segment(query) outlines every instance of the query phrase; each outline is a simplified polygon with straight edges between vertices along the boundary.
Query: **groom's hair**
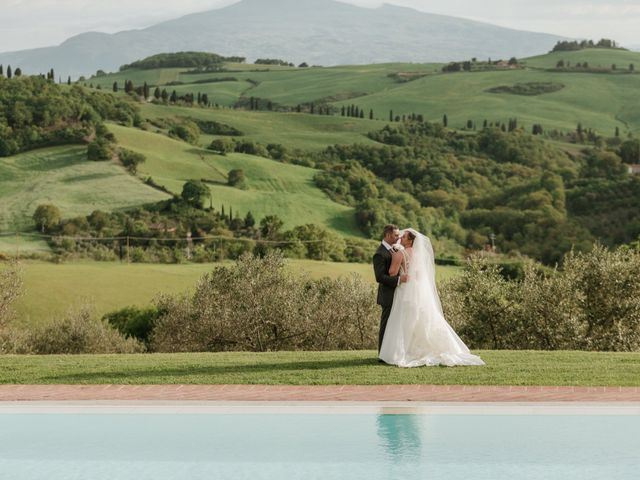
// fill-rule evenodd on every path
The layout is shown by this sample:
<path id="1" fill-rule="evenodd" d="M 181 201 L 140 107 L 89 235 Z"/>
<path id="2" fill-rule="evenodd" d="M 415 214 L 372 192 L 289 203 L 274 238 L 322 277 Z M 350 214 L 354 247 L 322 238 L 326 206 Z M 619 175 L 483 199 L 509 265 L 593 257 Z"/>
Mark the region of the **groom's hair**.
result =
<path id="1" fill-rule="evenodd" d="M 385 237 L 389 234 L 392 233 L 396 230 L 398 230 L 398 228 L 397 226 L 392 224 L 389 224 L 385 226 L 383 230 L 383 237 Z"/>

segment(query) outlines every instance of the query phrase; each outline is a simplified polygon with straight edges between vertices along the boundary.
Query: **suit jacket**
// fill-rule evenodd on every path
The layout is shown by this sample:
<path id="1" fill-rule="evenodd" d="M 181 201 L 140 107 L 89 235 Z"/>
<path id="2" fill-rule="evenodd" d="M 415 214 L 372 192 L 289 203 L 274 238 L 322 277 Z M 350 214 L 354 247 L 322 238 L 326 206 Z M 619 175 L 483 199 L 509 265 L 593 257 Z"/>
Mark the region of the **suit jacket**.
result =
<path id="1" fill-rule="evenodd" d="M 378 305 L 389 307 L 393 304 L 394 293 L 399 281 L 399 275 L 393 276 L 389 275 L 389 271 L 392 261 L 392 254 L 381 244 L 373 256 L 373 264 L 376 280 L 379 285 L 378 288 L 377 301 Z"/>

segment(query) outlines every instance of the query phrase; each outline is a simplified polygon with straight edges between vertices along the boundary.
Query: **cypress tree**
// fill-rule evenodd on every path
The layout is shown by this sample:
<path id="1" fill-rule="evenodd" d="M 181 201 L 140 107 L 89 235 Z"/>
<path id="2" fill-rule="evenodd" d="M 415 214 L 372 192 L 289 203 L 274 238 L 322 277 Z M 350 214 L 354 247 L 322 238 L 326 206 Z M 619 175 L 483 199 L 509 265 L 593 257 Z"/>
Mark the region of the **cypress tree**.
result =
<path id="1" fill-rule="evenodd" d="M 389 121 L 392 122 L 393 122 L 394 118 L 393 117 L 393 110 L 390 110 L 389 115 Z"/>
<path id="2" fill-rule="evenodd" d="M 176 90 L 173 90 L 171 95 L 170 98 L 170 102 L 172 103 L 176 103 L 177 101 L 177 94 Z"/>
<path id="3" fill-rule="evenodd" d="M 369 119 L 372 120 L 373 120 L 374 116 L 374 113 L 372 109 L 371 109 L 369 113 Z"/>
<path id="4" fill-rule="evenodd" d="M 112 88 L 113 92 L 117 93 L 119 88 L 118 89 L 118 85 L 117 81 L 114 81 Z"/>
<path id="5" fill-rule="evenodd" d="M 148 85 L 147 82 L 144 82 L 143 87 L 143 95 L 145 99 L 148 99 L 150 95 L 150 90 Z"/>
<path id="6" fill-rule="evenodd" d="M 314 103 L 311 103 L 310 108 L 310 113 L 313 114 L 315 113 L 315 107 Z"/>
<path id="7" fill-rule="evenodd" d="M 161 98 L 161 92 L 159 88 L 160 87 L 156 87 L 154 91 L 154 97 L 157 101 L 158 100 Z"/>
<path id="8" fill-rule="evenodd" d="M 67 83 L 69 85 L 71 85 L 71 78 L 72 77 L 68 76 Z"/>
<path id="9" fill-rule="evenodd" d="M 197 103 L 200 104 L 201 104 L 202 100 L 202 97 L 200 92 L 198 92 L 197 95 Z"/>
<path id="10" fill-rule="evenodd" d="M 4 65 L 0 64 L 0 77 L 4 76 L 3 66 Z"/>
<path id="11" fill-rule="evenodd" d="M 360 109 L 360 118 L 363 119 L 365 118 L 364 111 L 363 109 Z"/>
<path id="12" fill-rule="evenodd" d="M 615 131 L 615 137 L 619 137 L 620 133 L 619 127 L 616 126 Z"/>
<path id="13" fill-rule="evenodd" d="M 169 96 L 168 91 L 167 93 L 166 89 L 163 89 L 161 93 L 161 97 L 164 102 L 166 102 L 168 100 Z"/>
<path id="14" fill-rule="evenodd" d="M 346 109 L 344 105 L 341 108 L 341 116 L 344 117 L 346 112 Z"/>
<path id="15" fill-rule="evenodd" d="M 7 70 L 7 78 L 10 79 L 11 79 L 13 75 L 12 70 L 10 65 L 8 65 Z"/>
<path id="16" fill-rule="evenodd" d="M 444 127 L 448 127 L 448 118 L 446 114 L 444 114 L 443 117 L 443 125 Z"/>
<path id="17" fill-rule="evenodd" d="M 202 95 L 202 103 L 207 106 L 208 106 L 210 102 L 209 103 L 208 94 L 207 95 L 206 93 Z"/>

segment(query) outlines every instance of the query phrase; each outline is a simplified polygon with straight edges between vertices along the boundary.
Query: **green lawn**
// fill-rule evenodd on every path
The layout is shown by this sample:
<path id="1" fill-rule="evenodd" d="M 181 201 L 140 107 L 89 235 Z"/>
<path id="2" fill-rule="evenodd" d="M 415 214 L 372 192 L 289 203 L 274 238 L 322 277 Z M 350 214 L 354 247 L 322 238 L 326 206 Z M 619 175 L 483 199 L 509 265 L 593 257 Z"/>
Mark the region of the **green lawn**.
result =
<path id="1" fill-rule="evenodd" d="M 618 353 L 478 351 L 488 365 L 481 367 L 443 367 L 404 369 L 378 364 L 374 351 L 353 351 L 349 352 L 308 352 L 248 353 L 168 354 L 55 356 L 3 356 L 0 365 L 0 384 L 279 384 L 308 385 L 359 384 L 364 385 L 393 384 L 481 385 L 608 386 L 640 386 L 640 353 Z"/>
<path id="2" fill-rule="evenodd" d="M 192 289 L 202 275 L 213 270 L 219 264 L 193 264 L 171 265 L 143 264 L 128 264 L 100 262 L 79 262 L 60 264 L 27 261 L 22 263 L 25 294 L 17 302 L 16 307 L 19 323 L 26 325 L 40 323 L 67 312 L 69 308 L 84 303 L 94 304 L 96 312 L 100 315 L 130 305 L 147 306 L 159 292 L 176 293 Z M 313 278 L 334 277 L 356 273 L 370 281 L 374 282 L 372 266 L 365 264 L 318 262 L 306 260 L 290 260 L 290 266 L 297 272 L 305 272 Z M 438 267 L 437 272 L 438 278 L 442 279 L 457 274 L 461 269 L 454 267 Z"/>
<path id="3" fill-rule="evenodd" d="M 76 146 L 66 146 L 37 150 L 5 158 L 0 163 L 0 232 L 23 230 L 33 228 L 32 216 L 38 205 L 48 203 L 56 205 L 65 218 L 81 215 L 87 215 L 97 209 L 114 210 L 127 208 L 164 199 L 168 196 L 143 184 L 140 180 L 130 175 L 121 167 L 111 162 L 89 162 L 86 157 L 86 147 Z"/>
<path id="4" fill-rule="evenodd" d="M 355 222 L 354 209 L 334 202 L 323 192 L 315 186 L 313 178 L 317 171 L 304 167 L 282 163 L 260 157 L 240 154 L 219 155 L 207 150 L 151 132 L 111 125 L 110 129 L 114 132 L 120 145 L 146 155 L 146 162 L 139 167 L 141 176 L 152 176 L 155 181 L 179 195 L 185 182 L 190 179 L 204 179 L 212 181 L 209 185 L 212 195 L 214 207 L 219 208 L 224 205 L 227 210 L 230 206 L 235 213 L 244 216 L 249 210 L 258 220 L 268 215 L 277 214 L 283 221 L 286 228 L 308 223 L 323 225 L 341 234 L 362 236 Z M 247 189 L 242 189 L 226 186 L 227 174 L 232 169 L 244 169 Z"/>

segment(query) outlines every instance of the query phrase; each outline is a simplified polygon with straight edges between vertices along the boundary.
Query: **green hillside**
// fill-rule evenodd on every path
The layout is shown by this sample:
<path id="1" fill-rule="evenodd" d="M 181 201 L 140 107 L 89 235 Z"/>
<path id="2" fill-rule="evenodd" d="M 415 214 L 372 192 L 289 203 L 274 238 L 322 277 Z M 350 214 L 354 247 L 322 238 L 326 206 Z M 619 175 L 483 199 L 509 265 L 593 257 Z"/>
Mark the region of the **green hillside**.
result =
<path id="1" fill-rule="evenodd" d="M 179 117 L 189 117 L 202 120 L 213 120 L 230 125 L 240 130 L 248 138 L 263 144 L 280 143 L 287 147 L 311 151 L 321 150 L 332 144 L 351 143 L 376 144 L 365 135 L 370 131 L 382 128 L 387 122 L 364 119 L 346 118 L 334 116 L 237 110 L 231 109 L 211 109 L 167 106 L 151 104 L 144 104 L 142 108 L 143 117 L 151 119 Z M 208 145 L 213 137 L 203 136 L 202 145 Z"/>
<path id="2" fill-rule="evenodd" d="M 586 62 L 593 67 L 598 67 L 609 68 L 615 63 L 618 69 L 623 70 L 627 69 L 630 64 L 635 64 L 636 69 L 640 69 L 640 52 L 634 52 L 625 50 L 588 48 L 588 49 L 573 51 L 560 51 L 534 57 L 527 58 L 523 61 L 527 67 L 542 68 L 555 68 L 559 61 L 569 62 L 573 65 Z"/>
<path id="3" fill-rule="evenodd" d="M 86 147 L 76 146 L 67 146 L 43 149 L 4 158 L 0 162 L 0 231 L 9 231 L 30 229 L 34 226 L 31 218 L 37 206 L 46 203 L 55 204 L 65 217 L 86 215 L 97 209 L 116 210 L 158 201 L 167 198 L 167 195 L 149 187 L 127 173 L 122 167 L 110 162 L 92 162 L 87 160 Z"/>
<path id="4" fill-rule="evenodd" d="M 114 125 L 109 125 L 120 145 L 145 155 L 148 160 L 139 168 L 141 176 L 151 176 L 156 183 L 163 185 L 174 193 L 180 193 L 185 182 L 190 179 L 207 179 L 213 198 L 214 206 L 218 207 L 222 204 L 243 215 L 250 211 L 258 219 L 275 213 L 283 220 L 287 228 L 306 223 L 320 224 L 346 235 L 361 235 L 356 227 L 353 208 L 337 204 L 329 199 L 312 181 L 316 171 L 309 168 L 281 163 L 264 158 L 240 154 L 230 154 L 225 156 L 153 133 Z M 243 169 L 246 176 L 246 190 L 226 186 L 227 173 L 233 169 Z"/>

